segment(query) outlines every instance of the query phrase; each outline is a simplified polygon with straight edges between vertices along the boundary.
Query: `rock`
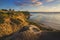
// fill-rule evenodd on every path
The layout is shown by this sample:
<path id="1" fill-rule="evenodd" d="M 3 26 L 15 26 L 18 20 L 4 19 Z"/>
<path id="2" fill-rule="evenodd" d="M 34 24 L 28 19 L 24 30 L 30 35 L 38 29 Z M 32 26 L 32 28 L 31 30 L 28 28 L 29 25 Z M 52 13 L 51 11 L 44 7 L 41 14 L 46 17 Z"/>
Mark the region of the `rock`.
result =
<path id="1" fill-rule="evenodd" d="M 24 14 L 19 12 L 18 13 L 16 12 L 13 13 L 13 15 L 9 15 L 8 13 L 9 13 L 7 10 L 5 14 L 5 11 L 0 13 L 2 14 L 0 16 L 1 16 L 0 19 L 2 20 L 3 19 L 5 21 L 2 23 L 0 23 L 0 37 L 7 36 L 5 35 L 10 35 L 18 31 L 24 26 L 28 25 L 29 23 L 27 21 L 27 19 L 26 19 Z M 12 12 L 10 13 L 12 14 Z M 3 18 L 1 18 L 2 16 Z M 16 14 L 14 14 L 14 13 L 15 13 Z"/>
<path id="2" fill-rule="evenodd" d="M 14 33 L 13 35 L 6 38 L 4 39 L 7 40 L 38 40 L 41 33 L 40 29 L 36 26 L 34 25 L 28 25 L 30 26 L 25 26 L 20 30 Z M 37 30 L 39 31 L 34 32 L 36 31 L 32 29 L 35 28 Z"/>

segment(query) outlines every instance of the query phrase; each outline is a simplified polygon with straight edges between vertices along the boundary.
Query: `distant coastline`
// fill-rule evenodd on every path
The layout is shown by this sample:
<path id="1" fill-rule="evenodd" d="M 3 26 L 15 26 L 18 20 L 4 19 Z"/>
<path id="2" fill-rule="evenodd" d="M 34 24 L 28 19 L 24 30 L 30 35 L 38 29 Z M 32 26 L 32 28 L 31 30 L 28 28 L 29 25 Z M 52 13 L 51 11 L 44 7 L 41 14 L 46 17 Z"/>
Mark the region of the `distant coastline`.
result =
<path id="1" fill-rule="evenodd" d="M 29 12 L 32 13 L 60 13 L 60 12 Z"/>
<path id="2" fill-rule="evenodd" d="M 60 12 L 29 12 L 34 14 L 36 13 L 45 14 L 60 14 Z"/>

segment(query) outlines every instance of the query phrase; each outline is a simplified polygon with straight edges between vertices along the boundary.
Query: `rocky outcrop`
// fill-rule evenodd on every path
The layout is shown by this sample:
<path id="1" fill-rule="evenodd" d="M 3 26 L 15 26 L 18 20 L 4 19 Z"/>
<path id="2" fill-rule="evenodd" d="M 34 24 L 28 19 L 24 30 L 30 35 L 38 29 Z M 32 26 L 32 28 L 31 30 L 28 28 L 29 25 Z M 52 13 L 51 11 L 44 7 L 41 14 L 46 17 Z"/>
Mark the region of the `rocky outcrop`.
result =
<path id="1" fill-rule="evenodd" d="M 25 26 L 20 30 L 16 32 L 12 35 L 3 37 L 3 38 L 0 39 L 2 40 L 38 40 L 39 38 L 39 36 L 41 32 L 39 28 L 33 25 L 29 25 L 31 26 Z"/>
<path id="2" fill-rule="evenodd" d="M 1 12 L 0 15 L 0 37 L 1 37 L 12 34 L 12 33 L 16 32 L 22 28 L 24 26 L 28 25 L 30 23 L 28 23 L 26 18 L 24 14 L 19 12 L 18 13 L 14 12 L 10 12 L 9 14 L 8 10 L 5 14 L 5 12 Z"/>

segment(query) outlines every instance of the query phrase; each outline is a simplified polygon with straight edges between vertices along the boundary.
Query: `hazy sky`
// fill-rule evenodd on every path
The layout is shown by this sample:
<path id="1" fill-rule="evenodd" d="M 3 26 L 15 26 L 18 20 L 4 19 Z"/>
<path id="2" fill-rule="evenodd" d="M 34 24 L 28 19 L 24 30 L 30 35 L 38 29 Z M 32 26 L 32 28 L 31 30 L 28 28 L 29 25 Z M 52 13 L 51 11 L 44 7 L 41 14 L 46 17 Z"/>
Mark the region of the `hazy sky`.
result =
<path id="1" fill-rule="evenodd" d="M 24 10 L 25 11 L 26 10 L 31 11 L 44 12 L 42 11 L 47 12 L 60 12 L 60 0 L 0 0 L 0 9 L 9 9 L 9 8 L 17 10 Z"/>

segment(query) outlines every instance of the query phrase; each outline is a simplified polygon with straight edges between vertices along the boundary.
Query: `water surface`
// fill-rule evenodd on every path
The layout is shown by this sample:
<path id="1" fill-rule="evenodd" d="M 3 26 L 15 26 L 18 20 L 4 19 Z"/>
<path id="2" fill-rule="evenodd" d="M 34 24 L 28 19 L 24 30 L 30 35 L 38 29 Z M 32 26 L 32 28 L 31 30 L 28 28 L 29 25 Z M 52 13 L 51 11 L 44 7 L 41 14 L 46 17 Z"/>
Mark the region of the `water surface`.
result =
<path id="1" fill-rule="evenodd" d="M 54 29 L 60 30 L 60 13 L 56 13 L 58 12 L 54 13 L 31 13 L 32 16 L 30 18 L 31 20 L 36 22 L 40 24 L 41 23 L 45 24 L 48 28 L 48 26 Z"/>

